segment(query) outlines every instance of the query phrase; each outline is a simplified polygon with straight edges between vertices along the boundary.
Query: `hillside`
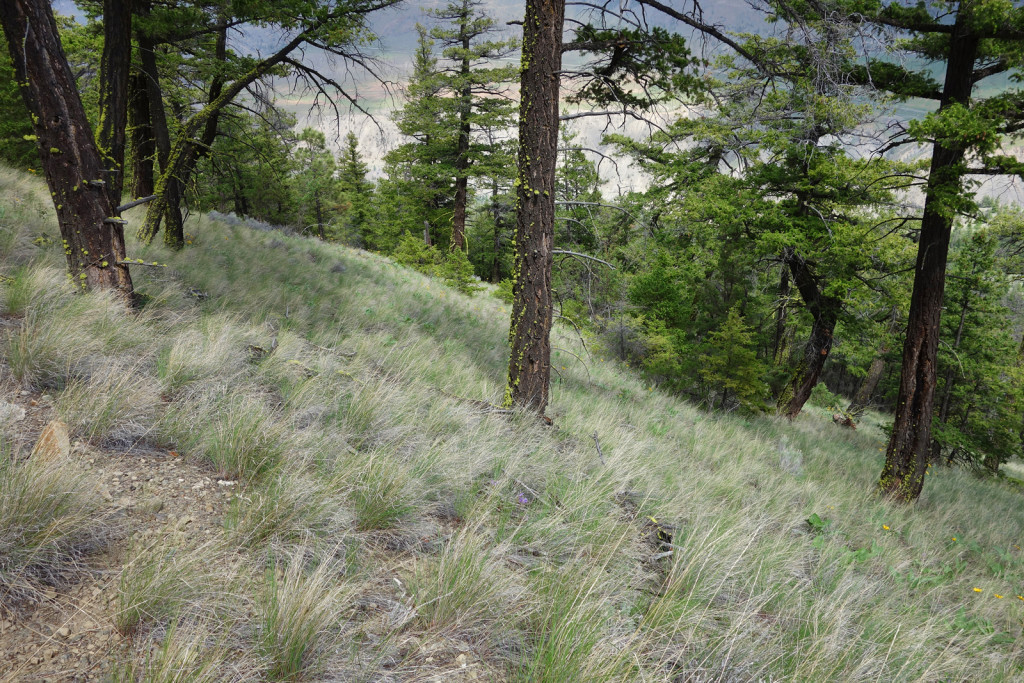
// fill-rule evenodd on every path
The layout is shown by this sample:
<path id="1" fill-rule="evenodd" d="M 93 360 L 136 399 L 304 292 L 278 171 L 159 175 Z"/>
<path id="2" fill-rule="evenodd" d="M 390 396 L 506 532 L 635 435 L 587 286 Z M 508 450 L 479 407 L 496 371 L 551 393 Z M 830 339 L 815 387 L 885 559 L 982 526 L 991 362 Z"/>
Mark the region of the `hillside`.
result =
<path id="1" fill-rule="evenodd" d="M 650 388 L 569 330 L 557 330 L 551 425 L 493 408 L 503 394 L 508 308 L 485 293 L 471 299 L 376 255 L 276 232 L 192 217 L 189 244 L 181 253 L 129 243 L 129 256 L 167 267 L 136 267 L 132 274 L 146 305 L 130 315 L 102 296 L 71 294 L 51 206 L 39 180 L 4 169 L 0 173 L 0 399 L 5 419 L 0 497 L 0 665 L 2 681 L 482 680 L 495 681 L 1019 681 L 1024 675 L 1024 508 L 1018 487 L 936 467 L 915 507 L 894 507 L 873 495 L 885 445 L 878 415 L 851 432 L 834 426 L 823 407 L 807 409 L 796 421 L 711 414 Z M 31 450 L 53 418 L 69 426 L 71 447 Z"/>

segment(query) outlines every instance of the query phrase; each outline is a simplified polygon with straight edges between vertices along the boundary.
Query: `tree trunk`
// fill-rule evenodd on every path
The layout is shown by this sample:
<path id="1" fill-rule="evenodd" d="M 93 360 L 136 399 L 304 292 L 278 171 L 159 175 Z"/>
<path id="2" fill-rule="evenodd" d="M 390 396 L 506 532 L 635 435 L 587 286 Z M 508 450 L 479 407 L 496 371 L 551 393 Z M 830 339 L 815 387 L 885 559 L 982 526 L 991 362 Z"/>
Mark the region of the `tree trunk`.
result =
<path id="1" fill-rule="evenodd" d="M 164 241 L 173 247 L 181 245 L 183 235 L 180 231 L 180 202 L 183 189 L 182 181 L 189 177 L 199 153 L 196 149 L 196 135 L 203 131 L 199 146 L 206 148 L 205 140 L 209 137 L 211 143 L 216 126 L 220 111 L 229 104 L 249 85 L 266 75 L 293 51 L 308 40 L 322 24 L 322 20 L 317 20 L 305 31 L 296 36 L 275 53 L 254 65 L 249 71 L 241 75 L 229 84 L 216 78 L 212 85 L 208 104 L 188 117 L 177 132 L 177 137 L 157 180 L 155 189 L 156 199 L 149 204 L 145 220 L 139 231 L 139 238 L 147 242 L 152 241 L 165 217 L 178 221 L 178 225 L 168 225 Z M 218 37 L 218 44 L 224 38 L 226 26 Z"/>
<path id="2" fill-rule="evenodd" d="M 17 80 L 31 116 L 42 167 L 56 210 L 69 272 L 74 283 L 82 288 L 114 290 L 126 303 L 130 303 L 133 293 L 132 281 L 127 266 L 123 265 L 125 254 L 123 229 L 120 223 L 104 222 L 114 213 L 102 179 L 103 164 L 61 44 L 49 0 L 4 0 L 0 5 L 0 22 L 7 40 Z"/>
<path id="3" fill-rule="evenodd" d="M 879 348 L 877 357 L 872 360 L 868 372 L 847 409 L 847 413 L 855 417 L 861 415 L 868 406 L 886 367 L 885 357 L 889 352 L 891 345 L 887 339 Z M 899 310 L 895 305 L 892 309 L 886 333 L 887 337 L 894 335 L 899 331 Z"/>
<path id="4" fill-rule="evenodd" d="M 465 251 L 465 232 L 468 197 L 468 170 L 470 166 L 469 154 L 470 142 L 470 119 L 472 90 L 468 82 L 470 74 L 470 63 L 469 58 L 470 40 L 467 23 L 470 19 L 467 8 L 461 19 L 460 27 L 463 55 L 461 63 L 460 74 L 464 80 L 463 87 L 459 94 L 459 131 L 456 150 L 455 167 L 455 188 L 454 209 L 450 249 Z"/>
<path id="5" fill-rule="evenodd" d="M 784 338 L 787 316 L 788 300 L 790 291 L 789 270 L 784 263 L 780 274 L 779 297 L 779 304 L 776 311 L 775 334 L 773 353 L 773 362 L 776 366 L 782 362 L 782 356 L 785 350 Z"/>
<path id="6" fill-rule="evenodd" d="M 882 347 L 879 351 L 879 355 L 871 361 L 868 372 L 857 391 L 846 412 L 851 415 L 856 416 L 862 414 L 867 407 L 885 369 L 884 354 L 888 351 L 888 347 Z"/>
<path id="7" fill-rule="evenodd" d="M 943 397 L 940 407 L 938 419 L 939 424 L 947 424 L 954 384 L 954 366 L 950 364 L 943 376 Z M 952 348 L 953 353 L 959 350 L 962 339 L 967 313 L 969 309 L 969 292 L 965 292 L 961 302 L 961 311 L 957 330 Z M 936 438 L 931 441 L 931 460 L 936 461 L 941 461 L 941 444 Z"/>
<path id="8" fill-rule="evenodd" d="M 787 261 L 795 284 L 813 319 L 811 334 L 805 347 L 803 363 L 791 381 L 792 395 L 783 412 L 790 419 L 795 418 L 801 411 L 818 381 L 822 370 L 830 352 L 833 341 L 833 334 L 840 314 L 842 303 L 839 299 L 827 296 L 822 292 L 817 279 L 802 256 L 794 251 L 789 251 Z"/>
<path id="9" fill-rule="evenodd" d="M 934 397 L 936 386 L 936 364 L 947 257 L 954 211 L 948 204 L 949 198 L 960 195 L 965 151 L 963 147 L 949 148 L 935 141 L 927 187 L 903 357 L 894 425 L 879 483 L 881 491 L 895 500 L 913 503 L 921 494 L 929 453 Z M 978 39 L 969 32 L 969 9 L 962 4 L 950 36 L 945 82 L 940 110 L 954 103 L 968 106 L 972 88 L 972 72 L 978 48 Z"/>
<path id="10" fill-rule="evenodd" d="M 140 60 L 146 80 L 146 90 L 150 124 L 160 168 L 160 178 L 164 178 L 171 154 L 171 143 L 170 134 L 156 59 L 156 40 L 153 36 L 139 32 L 137 38 Z M 148 227 L 155 203 L 162 202 L 160 208 L 161 216 L 167 205 L 179 206 L 181 191 L 175 176 L 159 185 L 154 181 L 151 194 L 158 194 L 162 195 L 148 207 L 145 221 L 139 231 L 139 236 L 150 241 L 159 228 L 159 221 L 154 228 Z M 148 13 L 148 2 L 143 11 Z"/>
<path id="11" fill-rule="evenodd" d="M 103 0 L 103 13 L 104 46 L 102 51 L 99 77 L 99 129 L 97 133 L 97 143 L 107 172 L 102 176 L 106 183 L 106 189 L 111 205 L 116 207 L 121 204 L 124 182 L 124 166 L 131 55 L 131 0 Z"/>
<path id="12" fill-rule="evenodd" d="M 158 186 L 154 192 L 162 195 L 158 200 L 161 204 L 165 244 L 179 250 L 184 244 L 184 227 L 182 209 L 184 194 L 199 159 L 209 154 L 209 149 L 216 137 L 222 105 L 212 109 L 201 124 L 203 131 L 198 140 L 180 136 L 173 154 L 169 148 L 166 157 L 167 161 L 161 163 L 161 178 L 164 183 L 164 190 L 161 194 Z M 224 79 L 222 71 L 218 71 L 212 80 L 208 96 L 208 108 L 220 99 L 223 91 Z M 225 21 L 218 31 L 214 57 L 220 64 L 226 60 L 226 47 L 227 25 Z M 143 227 L 149 240 L 159 231 L 160 217 L 156 220 L 155 226 L 150 226 L 150 214 L 148 213 Z M 167 167 L 173 163 L 175 171 L 173 175 L 169 174 Z M 166 117 L 164 113 L 162 126 L 166 127 Z M 155 56 L 152 62 L 153 74 L 155 68 Z M 166 146 L 170 147 L 169 134 Z M 162 100 L 159 108 L 163 111 Z"/>
<path id="13" fill-rule="evenodd" d="M 136 197 L 145 197 L 153 194 L 154 186 L 154 166 L 156 155 L 156 143 L 151 123 L 147 87 L 147 76 L 142 71 L 136 71 L 129 80 L 128 128 L 132 162 L 132 183 L 131 196 Z"/>
<path id="14" fill-rule="evenodd" d="M 550 331 L 553 317 L 551 283 L 555 204 L 555 172 L 558 142 L 561 53 L 565 0 L 527 0 L 523 32 L 521 91 L 519 136 L 513 303 L 509 334 L 511 355 L 504 404 L 528 407 L 542 415 L 548 403 L 550 371 Z"/>
<path id="15" fill-rule="evenodd" d="M 319 191 L 314 192 L 315 212 L 319 237 L 323 242 L 326 238 L 324 228 L 324 220 L 322 208 L 322 204 Z"/>
<path id="16" fill-rule="evenodd" d="M 492 207 L 494 224 L 493 243 L 493 252 L 491 282 L 495 284 L 500 283 L 500 258 L 501 236 L 502 223 L 500 215 L 500 208 L 498 204 L 498 186 L 496 181 L 492 185 Z"/>

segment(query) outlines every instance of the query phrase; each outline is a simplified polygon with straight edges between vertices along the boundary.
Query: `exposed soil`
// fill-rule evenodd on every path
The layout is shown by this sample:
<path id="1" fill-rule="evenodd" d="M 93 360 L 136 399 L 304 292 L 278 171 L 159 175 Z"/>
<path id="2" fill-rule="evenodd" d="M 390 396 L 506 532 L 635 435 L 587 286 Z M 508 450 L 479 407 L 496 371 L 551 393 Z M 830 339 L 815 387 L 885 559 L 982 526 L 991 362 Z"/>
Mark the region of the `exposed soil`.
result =
<path id="1" fill-rule="evenodd" d="M 72 584 L 44 588 L 38 598 L 0 604 L 0 679 L 3 683 L 47 681 L 101 681 L 110 670 L 116 651 L 128 643 L 114 628 L 113 615 L 121 568 L 131 545 L 156 535 L 171 534 L 179 536 L 183 545 L 198 543 L 221 530 L 223 516 L 237 485 L 217 479 L 201 466 L 185 461 L 172 451 L 137 448 L 117 450 L 74 442 L 69 456 L 91 475 L 119 530 L 102 553 L 88 558 L 86 565 Z M 14 389 L 7 386 L 0 393 L 0 400 L 24 409 L 25 417 L 13 423 L 15 451 L 26 457 L 47 423 L 55 417 L 50 396 Z"/>

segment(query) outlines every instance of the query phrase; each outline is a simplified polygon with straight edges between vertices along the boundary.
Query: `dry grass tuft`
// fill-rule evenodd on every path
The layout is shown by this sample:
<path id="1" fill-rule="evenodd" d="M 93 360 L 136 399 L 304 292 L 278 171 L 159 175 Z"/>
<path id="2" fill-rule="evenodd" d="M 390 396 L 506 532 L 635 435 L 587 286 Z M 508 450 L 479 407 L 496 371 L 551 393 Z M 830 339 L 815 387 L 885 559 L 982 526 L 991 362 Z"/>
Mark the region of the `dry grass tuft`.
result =
<path id="1" fill-rule="evenodd" d="M 96 491 L 94 482 L 72 463 L 42 461 L 37 459 L 17 460 L 0 439 L 0 598 L 32 596 L 41 585 L 60 585 L 83 567 L 83 557 L 104 544 L 115 528 Z"/>

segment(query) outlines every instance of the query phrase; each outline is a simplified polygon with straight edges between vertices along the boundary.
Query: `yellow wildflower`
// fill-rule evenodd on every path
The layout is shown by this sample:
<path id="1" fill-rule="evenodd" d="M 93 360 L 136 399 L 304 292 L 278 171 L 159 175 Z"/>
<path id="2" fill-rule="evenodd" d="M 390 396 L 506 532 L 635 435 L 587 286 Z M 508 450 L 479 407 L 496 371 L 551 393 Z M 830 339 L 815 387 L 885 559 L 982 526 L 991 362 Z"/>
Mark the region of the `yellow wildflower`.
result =
<path id="1" fill-rule="evenodd" d="M 974 592 L 981 593 L 982 591 L 982 589 L 978 587 L 974 587 L 973 590 Z"/>

